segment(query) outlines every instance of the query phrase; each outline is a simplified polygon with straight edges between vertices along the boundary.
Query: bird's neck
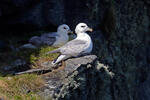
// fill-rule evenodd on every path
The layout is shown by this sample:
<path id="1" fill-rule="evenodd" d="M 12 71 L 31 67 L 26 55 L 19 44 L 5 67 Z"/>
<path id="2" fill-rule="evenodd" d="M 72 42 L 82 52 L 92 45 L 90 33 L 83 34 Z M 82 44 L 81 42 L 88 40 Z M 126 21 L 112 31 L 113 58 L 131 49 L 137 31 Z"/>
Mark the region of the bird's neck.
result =
<path id="1" fill-rule="evenodd" d="M 60 36 L 63 36 L 68 37 L 68 33 L 64 31 L 59 31 L 56 33 Z"/>
<path id="2" fill-rule="evenodd" d="M 87 41 L 91 41 L 91 40 L 90 36 L 86 33 L 78 33 L 77 36 L 76 40 L 77 39 L 79 39 Z"/>
<path id="3" fill-rule="evenodd" d="M 59 32 L 59 34 L 58 34 L 60 38 L 67 40 L 69 39 L 68 33 L 66 32 Z"/>

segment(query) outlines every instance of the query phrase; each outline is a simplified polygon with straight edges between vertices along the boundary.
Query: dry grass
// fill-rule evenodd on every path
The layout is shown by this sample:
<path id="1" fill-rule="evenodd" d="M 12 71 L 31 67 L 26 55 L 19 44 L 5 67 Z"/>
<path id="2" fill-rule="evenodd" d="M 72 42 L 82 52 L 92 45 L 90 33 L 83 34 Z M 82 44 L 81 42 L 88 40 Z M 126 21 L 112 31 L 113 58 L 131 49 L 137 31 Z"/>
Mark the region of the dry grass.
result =
<path id="1" fill-rule="evenodd" d="M 0 71 L 0 99 L 2 98 L 5 100 L 42 100 L 36 93 L 44 86 L 45 82 L 43 78 L 42 77 L 44 76 L 40 76 L 33 74 L 28 74 L 15 76 L 3 77 L 2 78 L 3 74 L 1 74 L 1 69 Z M 57 48 L 58 47 L 55 47 L 45 46 L 40 48 L 34 49 L 29 49 L 17 51 L 13 51 L 9 50 L 2 52 L 0 52 L 0 69 L 4 66 L 6 66 L 10 64 L 16 60 L 16 59 L 20 59 L 20 58 L 25 60 L 32 68 L 39 68 L 41 64 L 42 63 L 46 61 L 50 61 L 58 57 L 58 53 L 54 54 L 50 54 L 46 55 L 46 52 L 51 51 Z M 16 47 L 20 45 L 21 44 L 17 44 L 18 39 L 14 38 L 11 43 L 16 45 Z M 25 39 L 19 39 L 22 40 L 27 40 Z"/>
<path id="2" fill-rule="evenodd" d="M 37 93 L 41 87 L 42 88 L 44 85 L 44 80 L 40 77 L 42 76 L 38 76 L 33 74 L 24 74 L 26 75 L 22 75 L 10 77 L 0 77 L 0 94 L 5 97 L 5 96 L 11 100 L 11 99 L 18 100 L 33 100 L 31 99 L 35 100 L 39 99 L 38 95 L 36 95 L 36 91 Z M 27 99 L 24 98 L 29 98 Z M 35 98 L 37 99 L 34 99 Z"/>
<path id="3" fill-rule="evenodd" d="M 41 98 L 35 93 L 38 92 L 40 88 L 42 88 L 45 82 L 44 81 L 41 76 L 36 75 L 32 74 L 26 74 L 24 75 L 13 76 L 7 77 L 1 77 L 1 74 L 0 77 L 0 98 L 3 98 L 5 100 L 41 100 Z M 52 54 L 46 55 L 45 53 L 52 50 L 57 49 L 53 47 L 42 47 L 34 50 L 26 50 L 20 51 L 16 53 L 16 52 L 1 53 L 2 56 L 8 58 L 8 60 L 7 60 L 3 58 L 4 60 L 5 61 L 1 62 L 1 65 L 8 65 L 12 62 L 17 58 L 20 58 L 26 60 L 30 65 L 33 68 L 41 67 L 40 64 L 40 63 L 44 63 L 43 62 L 55 59 L 58 55 L 59 54 Z"/>

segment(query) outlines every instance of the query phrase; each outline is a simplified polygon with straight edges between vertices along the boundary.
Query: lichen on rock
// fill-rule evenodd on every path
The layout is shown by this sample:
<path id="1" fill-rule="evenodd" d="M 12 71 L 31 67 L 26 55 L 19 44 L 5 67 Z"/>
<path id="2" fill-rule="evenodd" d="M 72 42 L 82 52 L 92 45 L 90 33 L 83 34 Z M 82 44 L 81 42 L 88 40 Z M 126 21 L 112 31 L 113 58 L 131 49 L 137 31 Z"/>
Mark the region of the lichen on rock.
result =
<path id="1" fill-rule="evenodd" d="M 73 80 L 73 76 L 74 77 L 77 72 L 78 74 L 78 69 L 82 69 L 82 67 L 86 66 L 90 68 L 91 66 L 92 68 L 92 64 L 94 64 L 97 58 L 95 55 L 87 55 L 89 56 L 84 56 L 82 57 L 69 59 L 65 61 L 65 66 L 58 67 L 58 69 L 54 69 L 52 72 L 48 73 L 45 75 L 44 76 L 44 77 L 47 81 L 43 90 L 43 92 L 39 92 L 39 95 L 43 97 L 43 98 L 47 98 L 50 97 L 54 99 L 54 98 L 56 99 L 59 95 L 63 95 L 62 91 L 63 92 L 64 92 L 63 90 L 66 86 L 67 85 L 69 88 L 69 85 L 66 84 L 69 84 L 70 84 L 70 80 L 74 81 Z M 46 94 L 49 93 L 49 95 Z M 72 76 L 72 80 L 71 78 Z"/>

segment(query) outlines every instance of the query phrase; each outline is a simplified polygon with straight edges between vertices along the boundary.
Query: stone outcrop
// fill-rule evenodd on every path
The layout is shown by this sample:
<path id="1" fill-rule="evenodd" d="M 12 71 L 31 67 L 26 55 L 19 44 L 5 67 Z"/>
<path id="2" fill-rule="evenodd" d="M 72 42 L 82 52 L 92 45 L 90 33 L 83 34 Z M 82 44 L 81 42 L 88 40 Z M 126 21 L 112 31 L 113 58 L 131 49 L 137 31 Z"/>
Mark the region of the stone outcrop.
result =
<path id="1" fill-rule="evenodd" d="M 60 67 L 60 66 L 56 69 L 51 68 L 51 72 L 50 72 L 43 76 L 46 81 L 46 83 L 44 87 L 41 92 L 37 93 L 45 100 L 46 100 L 50 98 L 56 99 L 60 98 L 60 96 L 67 94 L 64 92 L 68 92 L 65 90 L 72 87 L 69 86 L 69 84 L 79 85 L 80 84 L 76 84 L 72 83 L 74 78 L 78 73 L 82 73 L 82 71 L 90 69 L 94 69 L 96 68 L 92 65 L 96 65 L 95 64 L 97 57 L 94 55 L 88 55 L 86 56 L 81 57 L 77 58 L 74 58 L 66 60 L 64 65 Z M 41 64 L 46 67 L 44 68 L 48 67 L 50 68 L 52 66 L 51 63 L 49 63 L 43 62 L 46 64 Z M 84 74 L 86 74 L 85 72 Z M 83 83 L 82 85 L 84 85 Z M 84 92 L 83 90 L 82 92 Z M 80 95 L 82 95 L 81 93 Z M 72 99 L 71 97 L 70 99 Z"/>

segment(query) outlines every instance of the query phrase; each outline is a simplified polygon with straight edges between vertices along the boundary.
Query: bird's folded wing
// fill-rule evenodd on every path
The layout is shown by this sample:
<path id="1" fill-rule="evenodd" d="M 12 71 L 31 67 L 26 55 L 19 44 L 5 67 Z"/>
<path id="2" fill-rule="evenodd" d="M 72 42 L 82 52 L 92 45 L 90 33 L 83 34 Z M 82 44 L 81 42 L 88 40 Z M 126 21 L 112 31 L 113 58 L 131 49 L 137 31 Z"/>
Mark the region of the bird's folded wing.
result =
<path id="1" fill-rule="evenodd" d="M 75 39 L 77 40 L 73 40 L 69 42 L 59 49 L 61 53 L 61 54 L 68 55 L 77 56 L 82 54 L 87 47 L 87 45 L 86 41 L 79 40 Z"/>
<path id="2" fill-rule="evenodd" d="M 41 45 L 42 42 L 40 37 L 38 36 L 34 36 L 30 38 L 29 43 L 30 43 L 37 46 Z"/>
<path id="3" fill-rule="evenodd" d="M 52 33 L 48 33 L 47 36 L 48 37 L 58 37 L 59 35 L 55 33 L 57 32 L 50 32 Z"/>
<path id="4" fill-rule="evenodd" d="M 50 33 L 46 34 L 44 34 L 41 36 L 41 40 L 44 45 L 52 45 L 56 40 L 56 36 L 59 36 L 57 34 L 53 33 L 52 34 Z"/>

